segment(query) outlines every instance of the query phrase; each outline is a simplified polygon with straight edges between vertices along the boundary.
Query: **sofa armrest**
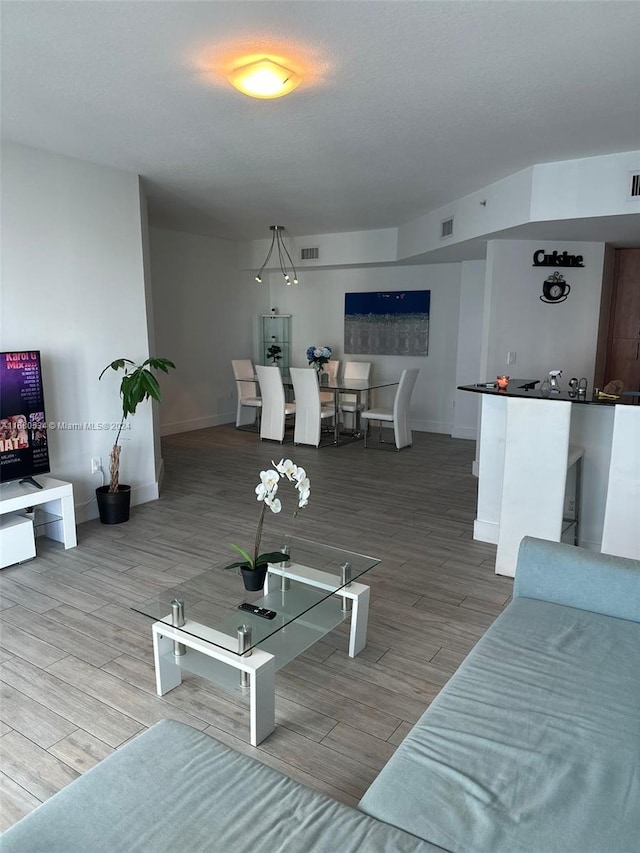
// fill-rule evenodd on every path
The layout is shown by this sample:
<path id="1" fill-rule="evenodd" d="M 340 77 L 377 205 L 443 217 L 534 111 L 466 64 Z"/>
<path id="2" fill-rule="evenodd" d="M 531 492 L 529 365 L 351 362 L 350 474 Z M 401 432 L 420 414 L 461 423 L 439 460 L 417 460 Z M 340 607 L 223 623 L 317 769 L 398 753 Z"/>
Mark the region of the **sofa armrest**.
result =
<path id="1" fill-rule="evenodd" d="M 640 623 L 640 561 L 598 553 L 573 546 L 524 536 L 519 551 L 513 593 L 514 597 L 526 597 L 556 603 Z"/>

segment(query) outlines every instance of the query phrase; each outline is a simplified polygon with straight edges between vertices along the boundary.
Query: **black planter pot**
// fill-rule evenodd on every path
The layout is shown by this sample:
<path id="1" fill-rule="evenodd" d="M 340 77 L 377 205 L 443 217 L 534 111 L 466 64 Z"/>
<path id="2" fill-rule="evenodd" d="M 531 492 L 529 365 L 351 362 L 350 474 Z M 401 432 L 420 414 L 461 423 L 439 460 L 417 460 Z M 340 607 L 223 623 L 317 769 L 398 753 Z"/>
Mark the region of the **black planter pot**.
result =
<path id="1" fill-rule="evenodd" d="M 249 591 L 259 591 L 263 589 L 267 571 L 267 566 L 266 564 L 254 570 L 240 567 L 245 589 Z"/>
<path id="2" fill-rule="evenodd" d="M 122 484 L 118 486 L 118 491 L 114 493 L 109 493 L 109 486 L 103 486 L 96 488 L 96 497 L 98 506 L 100 521 L 104 524 L 117 524 L 125 522 L 129 520 L 130 510 L 131 486 Z"/>

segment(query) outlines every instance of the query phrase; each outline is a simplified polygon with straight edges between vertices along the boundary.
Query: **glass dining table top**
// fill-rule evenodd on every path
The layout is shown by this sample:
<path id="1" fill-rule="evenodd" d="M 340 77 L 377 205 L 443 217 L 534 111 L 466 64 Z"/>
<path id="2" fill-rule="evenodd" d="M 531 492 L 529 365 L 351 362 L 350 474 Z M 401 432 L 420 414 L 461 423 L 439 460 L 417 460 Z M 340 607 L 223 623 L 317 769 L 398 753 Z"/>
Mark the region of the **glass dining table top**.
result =
<path id="1" fill-rule="evenodd" d="M 261 552 L 289 550 L 288 557 L 283 551 L 283 562 L 271 564 L 268 591 L 250 592 L 245 590 L 237 569 L 226 569 L 232 558 L 147 600 L 130 604 L 131 609 L 158 622 L 173 626 L 172 601 L 181 600 L 185 622 L 181 630 L 238 655 L 238 628 L 245 624 L 251 627 L 251 648 L 264 645 L 266 641 L 276 636 L 280 654 L 289 657 L 300 650 L 292 644 L 300 642 L 300 634 L 304 632 L 303 643 L 309 645 L 344 620 L 346 614 L 341 609 L 341 597 L 335 595 L 345 586 L 342 568 L 348 563 L 351 582 L 355 581 L 379 564 L 380 560 L 375 557 L 295 537 L 288 536 L 276 541 L 263 540 Z M 244 602 L 276 613 L 274 617 L 270 619 L 239 609 Z M 293 647 L 288 654 L 288 645 Z"/>
<path id="2" fill-rule="evenodd" d="M 398 386 L 400 380 L 387 378 L 375 379 L 353 379 L 336 377 L 332 378 L 326 373 L 321 375 L 318 388 L 322 392 L 331 392 L 334 396 L 334 405 L 337 412 L 340 407 L 340 394 L 356 394 L 355 418 L 354 427 L 351 432 L 341 431 L 338 417 L 334 419 L 333 438 L 333 445 L 335 446 L 363 438 L 360 426 L 360 410 L 365 407 L 361 405 L 361 400 L 366 400 L 368 392 L 380 389 Z M 283 369 L 281 371 L 283 385 L 288 394 L 293 388 L 293 382 L 287 370 Z M 253 379 L 239 380 L 259 383 L 256 375 Z"/>
<path id="3" fill-rule="evenodd" d="M 365 379 L 331 378 L 325 373 L 326 380 L 322 379 L 319 384 L 319 388 L 324 391 L 335 391 L 343 393 L 361 393 L 386 387 L 398 386 L 400 379 Z M 282 375 L 283 385 L 288 388 L 293 388 L 293 382 L 287 371 L 283 370 Z M 258 376 L 251 378 L 237 381 L 254 382 L 258 382 Z"/>

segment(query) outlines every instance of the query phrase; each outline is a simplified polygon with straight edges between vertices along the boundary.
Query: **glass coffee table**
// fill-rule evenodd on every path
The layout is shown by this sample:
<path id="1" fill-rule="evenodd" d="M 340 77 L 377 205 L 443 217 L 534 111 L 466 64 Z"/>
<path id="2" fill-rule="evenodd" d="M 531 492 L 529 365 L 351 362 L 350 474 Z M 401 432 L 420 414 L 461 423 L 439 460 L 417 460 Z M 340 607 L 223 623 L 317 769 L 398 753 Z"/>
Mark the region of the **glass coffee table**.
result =
<path id="1" fill-rule="evenodd" d="M 183 669 L 204 677 L 224 688 L 250 697 L 250 741 L 255 747 L 275 729 L 275 672 L 350 617 L 349 656 L 354 657 L 365 647 L 369 604 L 369 587 L 357 581 L 380 562 L 377 558 L 293 537 L 287 537 L 284 543 L 269 543 L 261 550 L 283 551 L 283 562 L 270 564 L 263 591 L 257 593 L 245 591 L 239 574 L 221 564 L 144 602 L 132 606 L 133 610 L 153 619 L 152 631 L 157 694 L 163 695 L 181 684 Z M 249 605 L 251 609 L 240 609 L 240 605 Z"/>

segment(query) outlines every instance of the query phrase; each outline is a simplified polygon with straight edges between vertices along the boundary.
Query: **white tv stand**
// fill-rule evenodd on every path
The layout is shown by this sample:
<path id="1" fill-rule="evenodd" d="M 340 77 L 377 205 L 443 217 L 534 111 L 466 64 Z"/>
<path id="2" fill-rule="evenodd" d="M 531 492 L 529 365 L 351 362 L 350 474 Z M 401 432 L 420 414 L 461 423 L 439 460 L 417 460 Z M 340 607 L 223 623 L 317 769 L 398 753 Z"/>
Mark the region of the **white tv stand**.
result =
<path id="1" fill-rule="evenodd" d="M 64 544 L 65 549 L 76 547 L 77 541 L 72 484 L 46 476 L 38 476 L 37 480 L 43 487 L 39 489 L 30 484 L 14 481 L 0 485 L 0 515 L 11 513 L 19 513 L 32 506 L 35 510 L 34 521 L 35 535 L 42 534 Z"/>

